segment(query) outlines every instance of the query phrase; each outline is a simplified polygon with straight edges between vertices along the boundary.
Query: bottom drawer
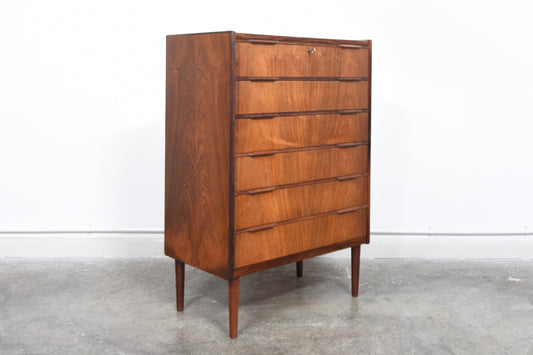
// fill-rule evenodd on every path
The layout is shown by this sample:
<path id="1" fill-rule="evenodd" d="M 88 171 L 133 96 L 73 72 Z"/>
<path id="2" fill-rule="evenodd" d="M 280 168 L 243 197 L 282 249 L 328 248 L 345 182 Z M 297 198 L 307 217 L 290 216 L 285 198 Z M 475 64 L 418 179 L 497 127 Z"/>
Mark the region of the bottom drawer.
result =
<path id="1" fill-rule="evenodd" d="M 298 253 L 365 236 L 367 232 L 367 208 L 362 208 L 355 211 L 341 214 L 333 214 L 297 222 L 277 225 L 273 228 L 252 232 L 239 233 L 235 235 L 234 252 L 235 268 L 246 266 Z"/>

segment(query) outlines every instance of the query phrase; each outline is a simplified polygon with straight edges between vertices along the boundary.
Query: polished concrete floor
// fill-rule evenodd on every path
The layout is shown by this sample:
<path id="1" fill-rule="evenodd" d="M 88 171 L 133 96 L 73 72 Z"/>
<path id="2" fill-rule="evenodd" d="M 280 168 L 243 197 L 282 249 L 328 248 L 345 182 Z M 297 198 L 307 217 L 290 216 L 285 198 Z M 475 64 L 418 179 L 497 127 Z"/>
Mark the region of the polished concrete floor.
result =
<path id="1" fill-rule="evenodd" d="M 533 261 L 447 261 L 362 259 L 359 298 L 351 298 L 349 264 L 347 259 L 316 258 L 304 261 L 304 278 L 295 278 L 295 264 L 266 271 L 241 278 L 239 337 L 233 340 L 228 338 L 226 281 L 191 268 L 186 267 L 185 312 L 175 312 L 173 260 L 166 258 L 146 259 L 0 259 L 0 354 L 151 354 L 164 353 L 323 354 L 533 354 Z"/>

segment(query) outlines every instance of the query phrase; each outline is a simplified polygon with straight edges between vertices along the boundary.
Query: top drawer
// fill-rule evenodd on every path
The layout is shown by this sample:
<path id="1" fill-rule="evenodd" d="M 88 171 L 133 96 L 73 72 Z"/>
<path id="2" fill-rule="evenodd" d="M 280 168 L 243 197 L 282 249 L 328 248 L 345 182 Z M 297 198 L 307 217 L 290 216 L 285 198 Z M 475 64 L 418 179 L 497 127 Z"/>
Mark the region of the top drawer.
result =
<path id="1" fill-rule="evenodd" d="M 266 77 L 270 76 L 289 77 L 369 77 L 369 47 L 339 44 L 335 46 L 325 46 L 253 43 L 245 42 L 236 42 L 236 76 Z"/>

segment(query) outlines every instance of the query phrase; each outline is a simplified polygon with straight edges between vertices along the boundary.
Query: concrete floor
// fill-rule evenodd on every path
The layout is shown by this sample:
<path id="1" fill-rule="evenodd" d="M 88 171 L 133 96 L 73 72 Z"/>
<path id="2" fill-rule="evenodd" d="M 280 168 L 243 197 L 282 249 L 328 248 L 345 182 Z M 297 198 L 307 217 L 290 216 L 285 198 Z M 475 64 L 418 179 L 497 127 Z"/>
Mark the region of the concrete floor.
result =
<path id="1" fill-rule="evenodd" d="M 266 271 L 241 278 L 239 337 L 233 340 L 228 338 L 227 285 L 225 281 L 192 268 L 186 267 L 185 312 L 177 314 L 175 307 L 173 260 L 166 258 L 146 259 L 0 259 L 0 354 L 46 353 L 51 354 L 122 354 L 183 353 L 304 354 L 341 353 L 382 354 L 408 353 L 425 354 L 533 354 L 533 261 L 447 261 L 362 259 L 360 297 L 352 298 L 350 294 L 349 259 L 315 258 L 304 262 L 304 278 L 295 278 L 295 264 Z"/>

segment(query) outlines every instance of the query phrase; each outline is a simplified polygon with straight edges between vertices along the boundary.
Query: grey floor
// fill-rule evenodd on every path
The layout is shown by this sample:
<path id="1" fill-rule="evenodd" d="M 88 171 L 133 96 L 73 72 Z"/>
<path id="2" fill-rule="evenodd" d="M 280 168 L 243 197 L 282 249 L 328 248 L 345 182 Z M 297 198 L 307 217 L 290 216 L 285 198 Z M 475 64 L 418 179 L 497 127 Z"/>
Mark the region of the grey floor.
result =
<path id="1" fill-rule="evenodd" d="M 0 259 L 0 354 L 46 353 L 51 354 L 137 354 L 168 353 L 319 354 L 326 353 L 397 354 L 533 354 L 533 261 L 443 261 L 362 259 L 360 297 L 352 298 L 350 292 L 349 259 L 316 258 L 304 261 L 304 278 L 295 278 L 295 264 L 266 271 L 241 278 L 239 338 L 232 340 L 227 337 L 227 285 L 225 281 L 192 268 L 186 267 L 185 312 L 175 312 L 173 260 L 166 258 L 146 259 Z"/>

